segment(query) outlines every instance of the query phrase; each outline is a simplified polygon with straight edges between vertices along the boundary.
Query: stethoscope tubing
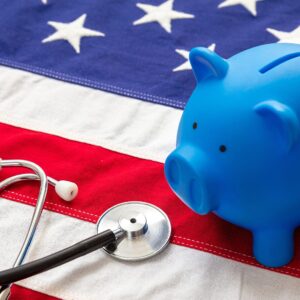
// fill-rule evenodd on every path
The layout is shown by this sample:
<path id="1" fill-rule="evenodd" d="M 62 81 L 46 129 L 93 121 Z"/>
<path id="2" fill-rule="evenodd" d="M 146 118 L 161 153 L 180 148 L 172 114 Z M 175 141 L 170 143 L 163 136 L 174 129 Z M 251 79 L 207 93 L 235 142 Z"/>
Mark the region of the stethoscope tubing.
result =
<path id="1" fill-rule="evenodd" d="M 28 252 L 41 216 L 48 188 L 48 182 L 47 177 L 43 169 L 36 164 L 32 162 L 24 160 L 0 160 L 0 167 L 23 167 L 31 169 L 37 176 L 41 182 L 40 183 L 40 188 L 38 198 L 30 224 L 30 225 L 23 243 L 18 255 L 13 265 L 13 268 L 22 264 Z M 1 190 L 8 186 L 8 180 L 4 180 L 0 185 L 0 190 Z"/>
<path id="2" fill-rule="evenodd" d="M 23 174 L 15 175 L 3 180 L 3 181 L 0 182 L 0 191 L 5 189 L 5 188 L 18 182 L 30 180 L 39 181 L 40 179 L 38 175 L 30 173 L 25 173 Z M 55 179 L 49 176 L 47 176 L 47 178 L 48 184 L 55 187 L 58 181 Z"/>
<path id="3" fill-rule="evenodd" d="M 0 278 L 0 299 L 9 299 L 11 284 L 16 280 L 20 280 L 15 278 L 26 278 L 28 273 L 47 267 L 48 268 L 52 265 L 53 259 L 49 261 L 49 258 L 41 259 L 39 263 L 35 262 L 31 265 L 26 264 L 26 267 L 21 267 L 28 252 L 40 220 L 48 189 L 48 184 L 53 185 L 57 194 L 62 200 L 70 201 L 76 197 L 78 192 L 78 188 L 76 184 L 72 182 L 63 180 L 58 181 L 46 175 L 42 168 L 30 161 L 24 160 L 0 160 L 0 169 L 3 167 L 23 167 L 32 170 L 35 174 L 29 173 L 17 175 L 8 178 L 0 182 L 0 191 L 17 182 L 28 180 L 40 180 L 40 187 L 38 197 L 27 233 L 17 257 L 12 268 L 0 273 L 5 277 Z M 65 256 L 53 255 L 57 259 L 56 264 L 60 265 L 61 264 L 68 261 Z M 6 280 L 5 282 L 1 280 L 6 278 L 14 280 Z M 63 250 L 60 255 L 67 254 Z M 77 246 L 77 250 L 81 248 Z M 48 263 L 45 266 L 45 261 Z"/>
<path id="4" fill-rule="evenodd" d="M 0 272 L 0 285 L 5 288 L 14 282 L 33 276 L 59 266 L 80 257 L 90 253 L 94 251 L 109 245 L 116 243 L 118 239 L 122 236 L 123 232 L 120 229 L 112 230 L 109 229 L 77 243 L 69 247 L 47 256 L 25 264 L 6 270 Z"/>
<path id="5" fill-rule="evenodd" d="M 20 266 L 23 262 L 28 252 L 30 247 L 38 225 L 39 223 L 46 197 L 48 188 L 48 182 L 47 177 L 45 173 L 41 167 L 34 163 L 30 161 L 24 160 L 0 160 L 0 167 L 22 167 L 27 168 L 33 171 L 40 181 L 40 186 L 38 198 L 31 220 L 26 236 L 24 240 L 21 248 L 13 265 L 13 268 Z M 7 298 L 9 296 L 11 284 L 1 287 L 1 298 L 3 297 Z M 4 180 L 0 185 L 0 190 L 2 190 L 9 185 L 9 180 Z"/>

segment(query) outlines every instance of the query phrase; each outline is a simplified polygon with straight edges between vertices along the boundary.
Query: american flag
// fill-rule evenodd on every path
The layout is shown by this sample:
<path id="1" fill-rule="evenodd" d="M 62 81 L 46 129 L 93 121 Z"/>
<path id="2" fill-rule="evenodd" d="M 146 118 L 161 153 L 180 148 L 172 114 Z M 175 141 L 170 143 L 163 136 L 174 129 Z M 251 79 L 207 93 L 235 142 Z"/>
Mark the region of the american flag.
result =
<path id="1" fill-rule="evenodd" d="M 0 17 L 0 156 L 5 159 L 18 158 L 31 160 L 41 165 L 49 176 L 76 182 L 79 187 L 79 196 L 70 203 L 62 202 L 50 188 L 42 218 L 27 261 L 55 252 L 95 233 L 97 220 L 105 210 L 118 203 L 135 200 L 145 201 L 161 207 L 171 219 L 173 231 L 171 244 L 164 253 L 148 261 L 131 264 L 117 261 L 99 251 L 37 276 L 19 282 L 13 287 L 11 299 L 131 299 L 299 299 L 300 291 L 300 235 L 296 236 L 296 256 L 288 266 L 276 269 L 265 269 L 254 260 L 251 249 L 252 239 L 250 233 L 227 223 L 214 215 L 198 216 L 188 209 L 170 190 L 164 177 L 163 164 L 168 153 L 175 147 L 176 133 L 182 111 L 195 84 L 188 58 L 189 49 L 198 46 L 206 46 L 226 58 L 250 47 L 265 43 L 280 42 L 300 43 L 300 2 L 289 0 L 95 0 L 86 1 L 28 0 L 18 2 L 2 1 Z M 0 269 L 11 267 L 25 236 L 36 199 L 38 185 L 34 183 L 13 186 L 0 195 Z M 1 170 L 1 180 L 12 174 L 11 170 Z"/>

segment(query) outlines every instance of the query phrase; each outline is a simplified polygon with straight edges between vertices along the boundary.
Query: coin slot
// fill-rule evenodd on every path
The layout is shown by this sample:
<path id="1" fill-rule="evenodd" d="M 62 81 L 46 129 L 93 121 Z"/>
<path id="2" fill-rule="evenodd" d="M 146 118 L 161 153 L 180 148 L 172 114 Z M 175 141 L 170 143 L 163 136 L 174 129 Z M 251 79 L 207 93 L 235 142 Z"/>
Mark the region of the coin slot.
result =
<path id="1" fill-rule="evenodd" d="M 259 72 L 263 74 L 267 72 L 281 64 L 292 59 L 296 58 L 300 56 L 300 52 L 294 52 L 296 53 L 291 53 L 287 55 L 281 57 L 277 59 L 266 65 L 259 70 Z"/>

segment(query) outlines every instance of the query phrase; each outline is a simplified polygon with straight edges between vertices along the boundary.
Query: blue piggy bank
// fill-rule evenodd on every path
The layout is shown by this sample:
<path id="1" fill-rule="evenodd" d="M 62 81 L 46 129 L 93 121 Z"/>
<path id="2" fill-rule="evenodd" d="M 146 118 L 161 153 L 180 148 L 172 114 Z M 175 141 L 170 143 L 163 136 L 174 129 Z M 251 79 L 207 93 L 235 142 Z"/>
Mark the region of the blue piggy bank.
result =
<path id="1" fill-rule="evenodd" d="M 165 165 L 165 172 L 168 183 L 181 200 L 199 215 L 211 212 L 228 221 L 251 231 L 253 235 L 253 251 L 256 258 L 261 264 L 271 267 L 278 267 L 286 264 L 292 259 L 294 250 L 294 231 L 300 224 L 300 127 L 299 123 L 300 113 L 300 45 L 292 44 L 269 44 L 253 48 L 226 59 L 205 48 L 194 48 L 190 53 L 190 60 L 197 83 L 196 87 L 185 108 L 179 125 L 176 148 L 167 158 Z"/>

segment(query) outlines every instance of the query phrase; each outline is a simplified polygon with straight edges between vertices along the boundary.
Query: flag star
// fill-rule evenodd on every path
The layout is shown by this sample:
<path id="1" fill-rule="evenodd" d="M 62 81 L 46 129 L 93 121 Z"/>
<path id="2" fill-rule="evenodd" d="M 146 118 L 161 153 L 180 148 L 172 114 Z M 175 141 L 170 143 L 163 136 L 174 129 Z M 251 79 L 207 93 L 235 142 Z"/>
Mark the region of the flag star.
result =
<path id="1" fill-rule="evenodd" d="M 85 22 L 87 16 L 88 15 L 84 14 L 75 20 L 69 23 L 64 23 L 49 21 L 48 24 L 57 30 L 41 42 L 44 43 L 51 42 L 59 40 L 64 40 L 68 41 L 78 55 L 80 52 L 80 48 L 81 38 L 86 37 L 106 36 L 101 32 L 89 29 L 83 26 Z"/>
<path id="2" fill-rule="evenodd" d="M 293 43 L 300 44 L 300 26 L 298 26 L 298 27 L 290 32 L 286 32 L 277 30 L 271 28 L 267 28 L 267 31 L 273 35 L 279 40 L 278 43 Z"/>
<path id="3" fill-rule="evenodd" d="M 142 9 L 146 14 L 141 18 L 137 20 L 133 23 L 133 25 L 137 25 L 154 22 L 158 22 L 160 25 L 166 32 L 171 33 L 172 28 L 171 23 L 172 20 L 179 19 L 187 19 L 194 18 L 194 15 L 178 11 L 173 10 L 173 6 L 174 0 L 167 0 L 167 1 L 158 6 L 154 6 L 149 4 L 139 3 L 136 4 L 138 8 Z"/>
<path id="4" fill-rule="evenodd" d="M 190 70 L 192 69 L 191 65 L 189 61 L 189 51 L 181 49 L 176 49 L 175 51 L 184 58 L 186 59 L 186 62 L 185 62 L 177 67 L 173 69 L 173 72 L 188 70 Z M 209 50 L 214 51 L 216 46 L 215 42 L 208 47 Z"/>
<path id="5" fill-rule="evenodd" d="M 241 5 L 249 11 L 253 16 L 257 16 L 256 3 L 259 1 L 264 1 L 262 0 L 226 0 L 224 1 L 218 5 L 218 8 L 221 8 L 230 6 Z"/>
<path id="6" fill-rule="evenodd" d="M 47 0 L 41 0 L 42 2 L 42 3 L 46 5 L 47 4 Z"/>

